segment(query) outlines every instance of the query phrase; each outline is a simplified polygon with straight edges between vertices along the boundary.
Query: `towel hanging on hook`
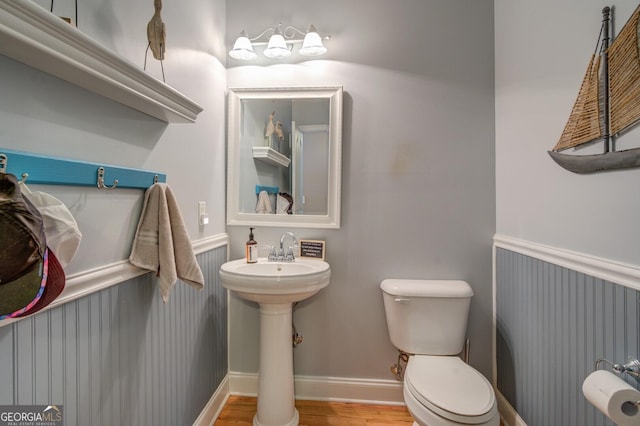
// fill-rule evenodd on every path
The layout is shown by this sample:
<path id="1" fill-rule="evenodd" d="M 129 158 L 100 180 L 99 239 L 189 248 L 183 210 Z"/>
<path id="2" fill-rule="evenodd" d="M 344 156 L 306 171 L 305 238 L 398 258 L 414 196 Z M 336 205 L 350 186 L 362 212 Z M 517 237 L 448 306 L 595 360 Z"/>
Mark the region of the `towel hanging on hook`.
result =
<path id="1" fill-rule="evenodd" d="M 145 193 L 145 199 L 133 243 L 129 259 L 130 263 L 142 269 L 155 272 L 159 279 L 160 293 L 164 302 L 168 301 L 171 290 L 179 279 L 183 282 L 197 289 L 202 289 L 205 283 L 203 275 L 194 253 L 191 241 L 176 199 L 168 184 L 160 183 L 150 187 Z"/>

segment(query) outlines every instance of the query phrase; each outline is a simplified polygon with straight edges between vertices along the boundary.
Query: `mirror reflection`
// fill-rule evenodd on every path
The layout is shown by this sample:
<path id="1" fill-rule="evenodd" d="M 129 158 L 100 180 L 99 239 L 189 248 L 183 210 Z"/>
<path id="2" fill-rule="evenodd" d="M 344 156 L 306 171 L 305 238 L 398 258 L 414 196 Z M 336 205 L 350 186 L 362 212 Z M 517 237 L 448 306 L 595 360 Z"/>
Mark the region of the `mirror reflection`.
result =
<path id="1" fill-rule="evenodd" d="M 239 211 L 244 213 L 281 214 L 327 214 L 327 199 L 328 181 L 327 177 L 328 157 L 329 99 L 248 99 L 240 102 L 243 117 L 240 141 L 241 161 Z"/>
<path id="2" fill-rule="evenodd" d="M 228 224 L 253 224 L 257 222 L 274 226 L 339 227 L 339 215 L 342 89 L 338 87 L 327 88 L 281 89 L 232 89 L 229 94 L 228 215 Z"/>

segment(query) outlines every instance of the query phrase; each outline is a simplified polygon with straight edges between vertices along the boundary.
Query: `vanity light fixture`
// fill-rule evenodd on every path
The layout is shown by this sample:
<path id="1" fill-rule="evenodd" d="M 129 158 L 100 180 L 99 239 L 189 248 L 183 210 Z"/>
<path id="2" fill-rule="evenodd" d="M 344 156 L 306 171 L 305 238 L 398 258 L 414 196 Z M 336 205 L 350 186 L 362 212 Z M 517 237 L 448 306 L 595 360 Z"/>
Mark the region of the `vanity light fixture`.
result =
<path id="1" fill-rule="evenodd" d="M 266 46 L 263 52 L 264 56 L 271 59 L 283 59 L 292 55 L 293 44 L 303 44 L 298 51 L 299 55 L 308 56 L 318 56 L 327 52 L 327 48 L 323 45 L 323 40 L 328 40 L 331 36 L 320 36 L 317 31 L 314 25 L 310 25 L 307 31 L 304 32 L 293 26 L 288 26 L 282 30 L 282 23 L 276 26 L 267 28 L 260 33 L 257 37 L 250 38 L 244 30 L 240 34 L 229 53 L 232 58 L 242 60 L 254 60 L 257 56 L 254 50 L 254 46 Z"/>

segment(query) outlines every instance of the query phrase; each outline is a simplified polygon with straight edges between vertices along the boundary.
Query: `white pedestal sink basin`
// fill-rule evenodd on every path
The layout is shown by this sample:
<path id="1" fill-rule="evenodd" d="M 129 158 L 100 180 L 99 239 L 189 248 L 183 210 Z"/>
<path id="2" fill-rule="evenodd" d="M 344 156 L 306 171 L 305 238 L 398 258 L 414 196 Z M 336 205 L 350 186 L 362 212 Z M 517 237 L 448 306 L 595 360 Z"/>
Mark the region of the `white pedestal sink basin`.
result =
<path id="1" fill-rule="evenodd" d="M 292 304 L 310 297 L 329 284 L 331 274 L 329 264 L 321 260 L 305 259 L 296 259 L 294 263 L 268 262 L 264 259 L 259 259 L 258 263 L 248 264 L 244 258 L 224 263 L 220 269 L 220 277 L 225 288 L 234 292 L 242 298 L 258 303 L 260 307 L 260 358 L 257 412 L 252 423 L 256 426 L 296 426 L 299 422 L 298 412 L 295 407 L 292 339 Z"/>

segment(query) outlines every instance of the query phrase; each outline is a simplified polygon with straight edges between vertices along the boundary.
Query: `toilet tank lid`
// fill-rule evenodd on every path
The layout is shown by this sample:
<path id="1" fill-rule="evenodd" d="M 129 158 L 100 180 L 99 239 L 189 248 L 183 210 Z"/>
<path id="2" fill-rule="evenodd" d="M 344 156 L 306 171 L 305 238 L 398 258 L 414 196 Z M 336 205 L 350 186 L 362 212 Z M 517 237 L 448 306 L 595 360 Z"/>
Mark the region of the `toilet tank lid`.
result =
<path id="1" fill-rule="evenodd" d="M 473 296 L 473 290 L 467 282 L 460 280 L 427 280 L 405 279 L 384 279 L 379 287 L 386 293 L 396 296 L 419 297 L 465 298 Z"/>

